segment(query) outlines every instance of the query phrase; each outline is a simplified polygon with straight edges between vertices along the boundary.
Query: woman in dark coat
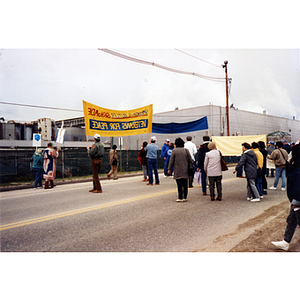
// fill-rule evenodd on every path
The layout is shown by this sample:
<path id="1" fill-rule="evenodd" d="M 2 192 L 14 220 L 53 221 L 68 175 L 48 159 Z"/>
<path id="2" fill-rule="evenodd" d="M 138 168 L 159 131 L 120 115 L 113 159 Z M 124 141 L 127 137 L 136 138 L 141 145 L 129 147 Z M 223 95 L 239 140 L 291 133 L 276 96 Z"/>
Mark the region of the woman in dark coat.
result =
<path id="1" fill-rule="evenodd" d="M 177 202 L 186 202 L 188 193 L 188 177 L 189 179 L 188 170 L 189 164 L 193 163 L 193 160 L 190 154 L 189 150 L 184 148 L 184 141 L 180 138 L 175 139 L 175 148 L 172 152 L 170 160 L 168 167 L 168 174 L 171 174 L 171 169 L 174 168 L 174 179 L 176 180 L 178 191 L 178 197 Z"/>

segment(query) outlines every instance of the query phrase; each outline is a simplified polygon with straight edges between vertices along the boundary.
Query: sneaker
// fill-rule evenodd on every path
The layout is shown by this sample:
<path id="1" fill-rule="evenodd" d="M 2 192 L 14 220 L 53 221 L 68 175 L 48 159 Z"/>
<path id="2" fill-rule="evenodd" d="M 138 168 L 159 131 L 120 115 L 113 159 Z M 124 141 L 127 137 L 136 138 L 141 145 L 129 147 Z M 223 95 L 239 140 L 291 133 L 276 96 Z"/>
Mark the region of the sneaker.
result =
<path id="1" fill-rule="evenodd" d="M 268 188 L 271 190 L 276 190 L 278 188 L 276 187 L 272 186 Z"/>
<path id="2" fill-rule="evenodd" d="M 259 202 L 261 200 L 259 198 L 255 198 L 249 201 L 253 202 Z"/>
<path id="3" fill-rule="evenodd" d="M 286 191 L 286 188 L 281 188 L 282 191 Z"/>
<path id="4" fill-rule="evenodd" d="M 247 201 L 249 201 L 253 199 L 251 196 L 251 198 L 247 197 Z"/>
<path id="5" fill-rule="evenodd" d="M 184 202 L 184 200 L 182 199 L 177 199 L 176 202 Z"/>
<path id="6" fill-rule="evenodd" d="M 260 199 L 263 199 L 263 196 L 260 196 Z"/>
<path id="7" fill-rule="evenodd" d="M 271 243 L 278 248 L 286 251 L 289 249 L 289 243 L 288 243 L 284 240 L 278 242 L 274 242 L 272 241 Z"/>

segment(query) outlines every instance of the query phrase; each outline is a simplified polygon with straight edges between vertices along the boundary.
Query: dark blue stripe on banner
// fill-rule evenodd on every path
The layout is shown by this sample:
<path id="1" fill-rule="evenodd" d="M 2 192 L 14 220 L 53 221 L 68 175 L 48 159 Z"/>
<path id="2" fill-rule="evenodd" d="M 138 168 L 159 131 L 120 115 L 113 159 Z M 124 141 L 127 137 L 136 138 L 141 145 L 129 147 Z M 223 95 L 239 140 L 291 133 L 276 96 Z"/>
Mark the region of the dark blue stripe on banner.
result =
<path id="1" fill-rule="evenodd" d="M 152 123 L 152 133 L 165 134 L 182 133 L 203 130 L 207 130 L 208 126 L 207 117 L 204 117 L 198 120 L 184 123 Z"/>
<path id="2" fill-rule="evenodd" d="M 110 131 L 114 131 L 135 130 L 148 128 L 148 119 L 131 121 L 125 122 L 111 122 L 95 120 L 90 119 L 89 122 L 89 129 L 93 130 Z"/>

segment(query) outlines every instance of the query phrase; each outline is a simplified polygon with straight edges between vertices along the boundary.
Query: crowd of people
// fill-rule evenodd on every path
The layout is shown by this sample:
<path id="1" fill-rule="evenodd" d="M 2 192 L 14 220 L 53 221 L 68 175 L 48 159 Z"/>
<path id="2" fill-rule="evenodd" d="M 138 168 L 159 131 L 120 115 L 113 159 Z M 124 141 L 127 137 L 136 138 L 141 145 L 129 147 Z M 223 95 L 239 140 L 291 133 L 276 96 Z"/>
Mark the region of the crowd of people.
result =
<path id="1" fill-rule="evenodd" d="M 191 136 L 187 136 L 185 141 L 179 137 L 173 143 L 166 139 L 161 151 L 156 144 L 157 140 L 154 135 L 149 142 L 144 141 L 138 155 L 138 159 L 143 171 L 143 180 L 150 186 L 160 184 L 157 166 L 159 154 L 164 159 L 164 177 L 176 179 L 178 195 L 177 202 L 187 202 L 188 189 L 193 187 L 193 183 L 195 176 L 202 189 L 202 194 L 207 195 L 208 186 L 211 201 L 222 201 L 222 154 L 217 148 L 216 144 L 210 140 L 209 136 L 203 136 L 203 141 L 198 150 Z M 242 154 L 233 172 L 241 176 L 244 171 L 247 182 L 247 200 L 251 202 L 259 202 L 266 195 L 268 190 L 266 177 L 274 177 L 274 184 L 268 189 L 276 191 L 281 177 L 281 191 L 287 191 L 287 195 L 291 205 L 283 240 L 278 242 L 271 242 L 275 246 L 284 250 L 288 249 L 296 228 L 300 223 L 300 139 L 295 143 L 289 144 L 285 141 L 269 142 L 266 146 L 263 141 L 254 142 L 250 145 L 247 141 L 242 144 Z M 35 179 L 34 188 L 43 187 L 41 178 L 45 179 L 44 189 L 53 188 L 56 171 L 56 163 L 59 152 L 50 141 L 45 150 L 37 149 L 32 157 L 33 163 L 32 168 Z M 87 152 L 90 157 L 93 175 L 93 188 L 88 192 L 97 193 L 103 193 L 99 178 L 100 171 L 104 154 L 104 147 L 99 134 L 95 134 L 94 143 L 91 147 L 87 147 Z M 113 174 L 113 179 L 116 180 L 119 161 L 117 146 L 113 145 L 108 157 L 111 169 L 107 176 L 109 180 Z"/>
<path id="2" fill-rule="evenodd" d="M 275 177 L 273 185 L 268 189 L 272 190 L 276 190 L 281 177 L 281 190 L 286 191 L 291 205 L 283 240 L 278 242 L 272 242 L 273 245 L 280 249 L 287 251 L 297 226 L 300 224 L 300 138 L 297 142 L 290 145 L 285 141 L 272 142 L 268 143 L 267 148 L 264 141 L 253 142 L 251 145 L 245 141 L 242 145 L 242 154 L 237 164 L 233 173 L 238 173 L 240 178 L 244 170 L 247 181 L 247 200 L 251 202 L 259 202 L 267 193 L 267 181 L 266 179 L 269 175 L 269 169 L 271 169 L 271 176 L 274 177 L 274 168 L 275 170 Z M 195 171 L 200 175 L 203 195 L 207 195 L 207 179 L 208 181 L 211 201 L 217 200 L 222 201 L 222 154 L 217 148 L 215 143 L 210 141 L 208 136 L 203 136 L 203 143 L 197 152 L 196 146 L 192 141 L 192 137 L 188 136 L 185 143 L 180 137 L 175 140 L 175 144 L 171 143 L 169 139 L 166 140 L 161 150 L 161 155 L 164 160 L 164 177 L 172 176 L 176 181 L 178 192 L 178 197 L 177 202 L 187 202 L 188 188 L 193 187 L 193 180 Z M 144 174 L 144 181 L 150 180 L 148 185 L 153 185 L 153 178 L 152 169 L 155 174 L 155 184 L 159 184 L 159 180 L 157 170 L 157 159 L 159 152 L 159 147 L 155 144 L 156 138 L 152 136 L 149 147 L 145 141 L 139 155 L 140 162 L 143 166 Z M 194 158 L 198 152 L 197 162 Z M 217 198 L 215 192 L 215 187 L 217 191 Z"/>

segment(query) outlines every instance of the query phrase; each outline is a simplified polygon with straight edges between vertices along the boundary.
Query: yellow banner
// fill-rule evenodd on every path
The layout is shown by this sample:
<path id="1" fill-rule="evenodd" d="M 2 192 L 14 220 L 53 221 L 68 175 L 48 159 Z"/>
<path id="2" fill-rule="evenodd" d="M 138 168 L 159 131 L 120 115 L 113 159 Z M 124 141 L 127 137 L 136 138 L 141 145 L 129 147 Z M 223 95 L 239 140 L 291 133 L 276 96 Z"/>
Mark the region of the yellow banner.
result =
<path id="1" fill-rule="evenodd" d="M 86 134 L 88 136 L 94 136 L 97 132 L 101 136 L 111 137 L 120 136 L 126 136 L 144 134 L 152 132 L 152 124 L 153 106 L 152 104 L 147 106 L 131 110 L 112 110 L 97 106 L 93 104 L 87 102 L 83 100 L 83 106 L 85 122 Z"/>
<path id="2" fill-rule="evenodd" d="M 246 142 L 250 144 L 251 146 L 252 142 L 255 142 L 264 141 L 267 146 L 267 136 L 265 135 L 253 135 L 251 136 L 214 136 L 212 137 L 212 141 L 216 143 L 217 149 L 221 151 L 222 155 L 227 156 L 240 156 L 242 153 L 242 143 Z"/>

